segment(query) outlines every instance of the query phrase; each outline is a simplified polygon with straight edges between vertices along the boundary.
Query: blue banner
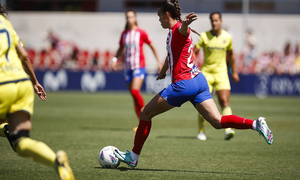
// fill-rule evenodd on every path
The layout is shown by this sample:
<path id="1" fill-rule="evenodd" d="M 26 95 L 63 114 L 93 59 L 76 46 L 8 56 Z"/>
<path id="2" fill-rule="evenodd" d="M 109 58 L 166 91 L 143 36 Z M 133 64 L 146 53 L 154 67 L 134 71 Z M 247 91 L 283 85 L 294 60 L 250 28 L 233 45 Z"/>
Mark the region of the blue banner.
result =
<path id="1" fill-rule="evenodd" d="M 36 75 L 40 83 L 42 84 L 46 91 L 75 90 L 79 90 L 85 92 L 107 91 L 114 90 L 127 90 L 126 84 L 125 82 L 123 73 L 117 72 L 108 73 L 100 71 L 92 72 L 93 71 L 77 72 L 62 70 L 58 71 L 36 71 Z M 300 95 L 300 75 L 293 76 L 259 75 L 240 75 L 240 82 L 236 84 L 231 81 L 231 93 L 254 94 L 261 98 L 265 97 L 269 95 Z M 150 93 L 156 93 L 160 91 L 171 83 L 171 78 L 168 76 L 163 80 L 156 81 L 157 74 L 148 74 L 145 79 L 144 83 L 141 90 Z"/>
<path id="2" fill-rule="evenodd" d="M 300 75 L 291 76 L 289 75 L 277 76 L 279 75 L 240 75 L 240 82 L 238 83 L 233 83 L 231 79 L 231 88 L 232 86 L 231 92 L 234 93 L 239 93 L 254 94 L 259 97 L 263 98 L 269 95 L 300 95 Z"/>

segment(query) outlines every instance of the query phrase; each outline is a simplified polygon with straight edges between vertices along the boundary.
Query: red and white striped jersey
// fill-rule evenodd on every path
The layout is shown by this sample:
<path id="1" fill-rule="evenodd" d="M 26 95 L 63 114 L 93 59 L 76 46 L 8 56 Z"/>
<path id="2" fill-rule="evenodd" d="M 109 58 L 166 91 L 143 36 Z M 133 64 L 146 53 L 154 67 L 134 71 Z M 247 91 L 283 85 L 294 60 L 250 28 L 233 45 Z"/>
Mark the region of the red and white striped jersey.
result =
<path id="1" fill-rule="evenodd" d="M 142 30 L 141 28 L 137 27 L 136 29 L 123 31 L 119 44 L 125 47 L 124 62 L 125 66 L 125 70 L 132 70 L 145 67 L 145 59 L 143 49 L 143 45 L 144 43 L 149 44 L 152 42 L 146 31 Z"/>
<path id="2" fill-rule="evenodd" d="M 179 31 L 179 27 L 183 24 L 179 22 L 169 29 L 169 35 L 168 33 L 167 43 L 168 59 L 170 71 L 172 76 L 172 82 L 174 83 L 181 80 L 187 80 L 192 78 L 196 76 L 200 72 L 198 68 L 195 66 L 193 52 L 193 42 L 192 38 L 191 33 L 191 31 L 187 37 L 183 36 Z"/>

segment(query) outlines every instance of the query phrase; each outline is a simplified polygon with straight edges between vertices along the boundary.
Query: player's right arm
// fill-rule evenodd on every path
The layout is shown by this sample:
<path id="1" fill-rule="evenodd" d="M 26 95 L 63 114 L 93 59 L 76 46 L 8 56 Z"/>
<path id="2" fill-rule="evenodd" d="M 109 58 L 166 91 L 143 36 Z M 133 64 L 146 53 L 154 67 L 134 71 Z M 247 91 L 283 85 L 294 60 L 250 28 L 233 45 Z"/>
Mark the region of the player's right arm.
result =
<path id="1" fill-rule="evenodd" d="M 119 70 L 117 68 L 117 61 L 120 56 L 121 56 L 124 49 L 124 46 L 120 45 L 116 53 L 116 56 L 113 58 L 112 63 L 112 69 L 115 71 Z"/>
<path id="2" fill-rule="evenodd" d="M 25 49 L 21 43 L 18 43 L 16 47 L 17 52 L 20 59 L 26 71 L 30 77 L 33 85 L 34 87 L 35 92 L 37 93 L 41 100 L 45 101 L 47 97 L 46 96 L 46 91 L 45 93 L 44 89 L 39 83 L 35 75 L 34 71 L 32 67 L 32 65 L 28 57 L 28 55 Z"/>
<path id="3" fill-rule="evenodd" d="M 164 79 L 166 76 L 168 68 L 169 68 L 168 57 L 166 57 L 165 62 L 159 74 L 158 75 L 157 79 L 156 80 Z"/>

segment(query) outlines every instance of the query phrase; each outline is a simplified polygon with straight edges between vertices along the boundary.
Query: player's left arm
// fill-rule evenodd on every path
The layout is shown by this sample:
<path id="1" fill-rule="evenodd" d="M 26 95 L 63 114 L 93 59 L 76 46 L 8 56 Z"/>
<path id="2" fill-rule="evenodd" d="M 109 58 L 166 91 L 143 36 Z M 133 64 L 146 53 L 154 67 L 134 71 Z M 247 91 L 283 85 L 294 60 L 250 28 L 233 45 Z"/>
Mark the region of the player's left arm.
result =
<path id="1" fill-rule="evenodd" d="M 152 42 L 149 44 L 149 45 L 151 49 L 152 50 L 157 62 L 158 67 L 158 71 L 160 71 L 162 67 L 162 64 L 159 59 L 158 53 L 155 47 Z"/>
<path id="2" fill-rule="evenodd" d="M 194 21 L 197 20 L 197 15 L 192 12 L 193 13 L 190 13 L 186 16 L 182 22 L 182 24 L 180 28 L 179 27 L 179 32 L 184 36 L 188 36 L 189 34 L 188 26 Z"/>
<path id="3" fill-rule="evenodd" d="M 227 50 L 227 53 L 230 65 L 231 65 L 232 71 L 232 78 L 235 83 L 238 83 L 239 81 L 239 77 L 236 66 L 234 54 L 232 48 L 231 50 Z"/>
<path id="4" fill-rule="evenodd" d="M 16 47 L 17 52 L 20 59 L 26 71 L 30 77 L 33 85 L 34 87 L 35 92 L 37 93 L 41 100 L 45 101 L 47 99 L 46 92 L 45 92 L 43 87 L 39 83 L 36 77 L 31 63 L 28 57 L 28 55 L 25 49 L 21 43 L 18 43 Z"/>

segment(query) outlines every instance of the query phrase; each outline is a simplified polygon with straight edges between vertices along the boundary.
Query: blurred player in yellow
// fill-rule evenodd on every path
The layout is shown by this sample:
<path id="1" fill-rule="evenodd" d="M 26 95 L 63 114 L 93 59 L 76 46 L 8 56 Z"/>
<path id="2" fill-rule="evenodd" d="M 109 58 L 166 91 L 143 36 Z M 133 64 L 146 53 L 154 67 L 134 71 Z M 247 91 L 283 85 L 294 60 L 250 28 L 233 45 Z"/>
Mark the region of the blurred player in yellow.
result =
<path id="1" fill-rule="evenodd" d="M 229 33 L 222 29 L 222 17 L 221 13 L 217 11 L 210 14 L 210 18 L 212 29 L 209 31 L 201 33 L 198 43 L 194 47 L 194 55 L 198 54 L 200 49 L 203 48 L 204 56 L 204 62 L 201 68 L 201 72 L 203 73 L 207 80 L 211 94 L 214 88 L 220 105 L 222 109 L 222 115 L 232 115 L 232 111 L 229 105 L 230 90 L 231 88 L 227 71 L 227 66 L 226 59 L 227 57 L 231 65 L 232 73 L 232 78 L 235 83 L 239 82 L 239 78 L 236 67 L 235 62 L 232 45 L 232 38 Z M 201 140 L 206 140 L 206 136 L 204 132 L 205 119 L 199 114 L 198 121 L 199 119 L 199 133 L 197 138 Z M 234 135 L 235 133 L 232 129 L 228 128 L 225 131 L 225 140 L 230 140 Z"/>
<path id="2" fill-rule="evenodd" d="M 5 16 L 7 13 L 5 9 L 0 5 L 0 84 L 0 122 L 8 122 L 0 124 L 0 136 L 7 137 L 14 151 L 19 155 L 23 157 L 31 157 L 36 161 L 45 164 L 54 168 L 59 175 L 60 179 L 74 179 L 73 173 L 69 165 L 68 158 L 64 151 L 59 151 L 55 154 L 45 143 L 31 139 L 29 136 L 29 132 L 32 126 L 31 117 L 33 113 L 34 95 L 34 90 L 44 102 L 46 99 L 46 94 L 43 88 L 37 80 L 30 61 L 25 50 L 12 26 Z M 24 71 L 23 67 L 25 68 L 26 72 Z"/>

